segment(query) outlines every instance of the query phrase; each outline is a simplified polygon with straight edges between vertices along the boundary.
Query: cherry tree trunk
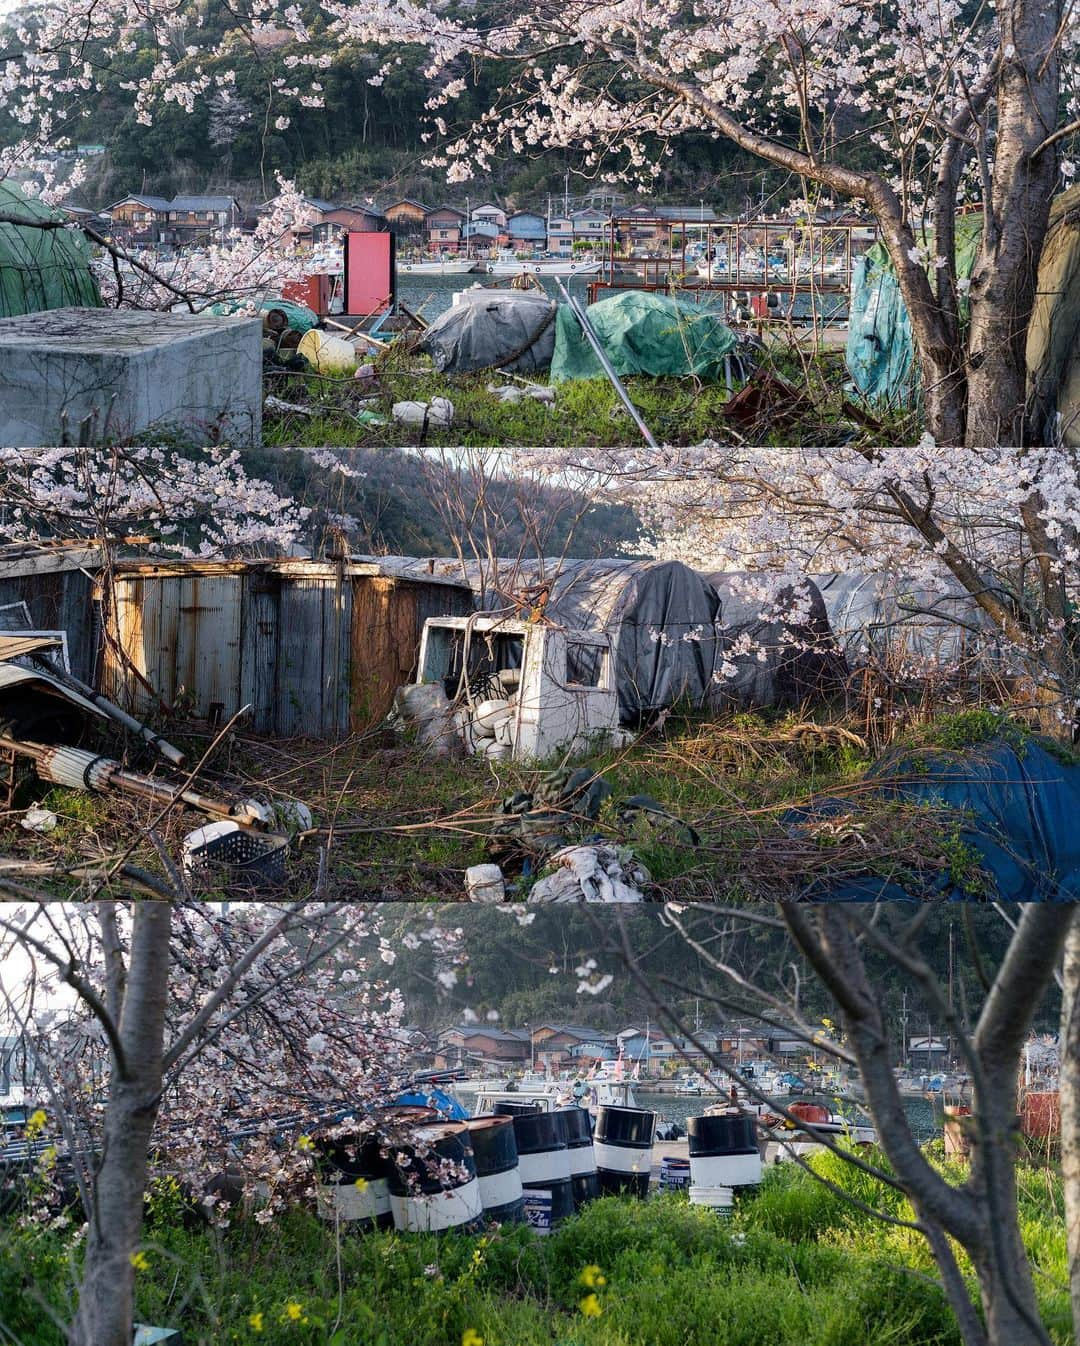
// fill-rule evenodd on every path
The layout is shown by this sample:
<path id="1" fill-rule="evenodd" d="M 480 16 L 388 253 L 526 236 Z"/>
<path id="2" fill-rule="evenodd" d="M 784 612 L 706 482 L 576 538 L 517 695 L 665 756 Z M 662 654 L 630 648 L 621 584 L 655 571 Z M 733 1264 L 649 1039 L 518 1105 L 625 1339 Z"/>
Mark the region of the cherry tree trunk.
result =
<path id="1" fill-rule="evenodd" d="M 967 354 L 968 400 L 966 440 L 971 447 L 1025 444 L 1026 365 L 1025 356 L 1027 329 L 1035 296 L 1038 264 L 1047 228 L 1050 200 L 1057 183 L 1057 158 L 1052 149 L 1036 152 L 1057 125 L 1059 90 L 1058 32 L 1061 19 L 1060 5 L 1042 0 L 1012 0 L 1000 7 L 1002 57 L 997 93 L 997 131 L 989 202 L 971 284 L 971 316 Z"/>
<path id="2" fill-rule="evenodd" d="M 141 1235 L 150 1139 L 159 1108 L 168 977 L 171 908 L 168 903 L 149 901 L 134 905 L 131 948 L 117 1032 L 123 1060 L 114 1055 L 104 1120 L 101 1156 L 94 1170 L 82 1281 L 77 1312 L 69 1336 L 70 1346 L 130 1346 L 133 1336 L 134 1261 Z"/>

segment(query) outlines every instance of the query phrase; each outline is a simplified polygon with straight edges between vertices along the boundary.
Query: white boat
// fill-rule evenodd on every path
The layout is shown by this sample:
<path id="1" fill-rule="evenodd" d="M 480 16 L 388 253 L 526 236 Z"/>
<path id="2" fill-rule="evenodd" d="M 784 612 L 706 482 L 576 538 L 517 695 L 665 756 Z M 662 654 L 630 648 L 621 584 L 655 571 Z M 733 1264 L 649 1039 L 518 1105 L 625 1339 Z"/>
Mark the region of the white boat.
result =
<path id="1" fill-rule="evenodd" d="M 399 262 L 396 267 L 399 274 L 420 276 L 431 275 L 457 275 L 470 273 L 477 264 L 474 258 L 443 258 L 435 261 Z"/>
<path id="2" fill-rule="evenodd" d="M 557 258 L 550 259 L 522 260 L 511 254 L 501 253 L 486 264 L 488 274 L 500 276 L 531 274 L 538 276 L 569 276 L 591 274 L 599 271 L 602 263 L 594 260 L 575 262 L 569 259 Z"/>
<path id="3" fill-rule="evenodd" d="M 616 1079 L 612 1076 L 598 1076 L 584 1081 L 585 1091 L 575 1097 L 573 1081 L 551 1079 L 541 1076 L 525 1076 L 510 1087 L 510 1080 L 479 1081 L 475 1086 L 477 1092 L 472 1111 L 474 1116 L 491 1115 L 497 1103 L 510 1102 L 538 1105 L 543 1112 L 577 1104 L 585 1107 L 594 1115 L 599 1106 L 639 1107 L 629 1079 Z"/>

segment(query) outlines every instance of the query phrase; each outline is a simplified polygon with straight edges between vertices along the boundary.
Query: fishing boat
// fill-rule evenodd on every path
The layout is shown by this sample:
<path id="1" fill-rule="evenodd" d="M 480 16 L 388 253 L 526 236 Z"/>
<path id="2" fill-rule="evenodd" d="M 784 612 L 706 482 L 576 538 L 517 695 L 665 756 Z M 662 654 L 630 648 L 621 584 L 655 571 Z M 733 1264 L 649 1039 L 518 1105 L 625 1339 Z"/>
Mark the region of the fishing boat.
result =
<path id="1" fill-rule="evenodd" d="M 468 274 L 478 265 L 474 258 L 453 258 L 445 257 L 437 260 L 427 260 L 415 262 L 398 262 L 397 267 L 398 273 L 405 275 L 423 276 L 432 275 L 453 275 Z"/>
<path id="2" fill-rule="evenodd" d="M 576 262 L 563 258 L 539 259 L 521 259 L 511 252 L 501 252 L 485 265 L 488 274 L 499 276 L 530 274 L 538 276 L 569 276 L 591 274 L 600 270 L 601 262 L 592 260 Z"/>

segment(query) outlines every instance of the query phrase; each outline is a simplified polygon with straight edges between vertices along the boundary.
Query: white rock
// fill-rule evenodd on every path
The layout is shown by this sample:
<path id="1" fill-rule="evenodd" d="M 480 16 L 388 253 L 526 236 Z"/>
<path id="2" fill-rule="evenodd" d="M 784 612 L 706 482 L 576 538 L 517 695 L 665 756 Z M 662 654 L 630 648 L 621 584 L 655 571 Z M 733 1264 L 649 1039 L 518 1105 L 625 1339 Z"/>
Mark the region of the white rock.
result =
<path id="1" fill-rule="evenodd" d="M 21 821 L 21 825 L 24 829 L 41 833 L 51 832 L 58 826 L 58 816 L 50 810 L 37 806 L 33 806 L 27 809 Z"/>
<path id="2" fill-rule="evenodd" d="M 466 891 L 470 901 L 485 903 L 502 902 L 505 898 L 505 888 L 504 879 L 500 867 L 494 864 L 480 864 L 467 868 L 465 874 Z"/>

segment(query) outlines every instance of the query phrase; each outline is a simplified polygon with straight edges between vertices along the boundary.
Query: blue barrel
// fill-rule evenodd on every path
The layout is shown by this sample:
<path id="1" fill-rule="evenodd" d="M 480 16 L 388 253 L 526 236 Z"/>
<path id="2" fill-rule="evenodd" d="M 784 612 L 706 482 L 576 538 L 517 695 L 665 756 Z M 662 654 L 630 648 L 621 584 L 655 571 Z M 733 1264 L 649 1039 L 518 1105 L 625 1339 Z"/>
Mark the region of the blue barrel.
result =
<path id="1" fill-rule="evenodd" d="M 511 1117 L 492 1116 L 471 1119 L 466 1123 L 473 1149 L 484 1217 L 497 1223 L 521 1223 L 524 1219 L 524 1205 L 513 1121 Z"/>
<path id="2" fill-rule="evenodd" d="M 394 1156 L 388 1181 L 393 1222 L 396 1230 L 412 1232 L 440 1232 L 451 1229 L 470 1232 L 482 1228 L 482 1203 L 469 1131 L 464 1123 L 439 1123 L 414 1127 L 406 1143 L 394 1146 Z M 447 1172 L 441 1171 L 444 1165 L 450 1166 Z"/>
<path id="3" fill-rule="evenodd" d="M 600 1188 L 603 1193 L 627 1194 L 642 1198 L 647 1195 L 651 1169 L 651 1154 L 656 1117 L 653 1111 L 606 1105 L 598 1109 L 594 1138 L 594 1149 Z"/>
<path id="4" fill-rule="evenodd" d="M 318 1179 L 316 1185 L 316 1206 L 319 1218 L 360 1230 L 391 1227 L 393 1223 L 388 1185 L 390 1162 L 382 1153 L 378 1139 L 368 1134 L 327 1137 L 318 1135 L 313 1138 Z"/>
<path id="5" fill-rule="evenodd" d="M 689 1188 L 691 1175 L 690 1160 L 672 1156 L 662 1156 L 658 1186 L 660 1191 L 685 1191 Z"/>
<path id="6" fill-rule="evenodd" d="M 703 1188 L 718 1189 L 757 1185 L 761 1182 L 762 1168 L 754 1119 L 740 1114 L 731 1113 L 693 1117 L 687 1121 L 688 1143 L 692 1186 Z"/>
<path id="7" fill-rule="evenodd" d="M 575 1210 L 601 1194 L 593 1143 L 591 1119 L 587 1109 L 580 1107 L 570 1107 L 558 1111 L 564 1119 L 567 1137 L 572 1188 Z"/>
<path id="8" fill-rule="evenodd" d="M 527 1195 L 530 1190 L 549 1192 L 551 1197 L 551 1212 L 550 1221 L 552 1226 L 573 1213 L 574 1205 L 566 1125 L 563 1114 L 555 1111 L 518 1115 L 512 1118 L 523 1190 Z"/>

